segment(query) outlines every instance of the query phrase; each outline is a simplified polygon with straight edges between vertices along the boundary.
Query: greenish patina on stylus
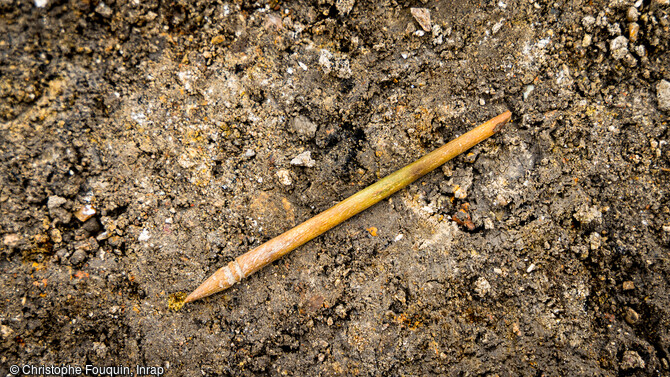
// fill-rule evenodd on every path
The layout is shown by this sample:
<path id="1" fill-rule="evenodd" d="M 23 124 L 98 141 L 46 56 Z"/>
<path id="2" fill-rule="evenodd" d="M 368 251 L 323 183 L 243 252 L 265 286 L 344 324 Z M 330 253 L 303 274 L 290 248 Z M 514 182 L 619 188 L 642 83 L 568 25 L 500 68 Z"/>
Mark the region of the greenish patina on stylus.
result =
<path id="1" fill-rule="evenodd" d="M 276 237 L 238 257 L 234 261 L 219 269 L 185 299 L 185 304 L 226 289 L 284 255 L 398 191 L 446 162 L 496 133 L 511 117 L 511 112 L 507 111 L 479 126 L 399 170 L 358 192 L 330 208 Z"/>

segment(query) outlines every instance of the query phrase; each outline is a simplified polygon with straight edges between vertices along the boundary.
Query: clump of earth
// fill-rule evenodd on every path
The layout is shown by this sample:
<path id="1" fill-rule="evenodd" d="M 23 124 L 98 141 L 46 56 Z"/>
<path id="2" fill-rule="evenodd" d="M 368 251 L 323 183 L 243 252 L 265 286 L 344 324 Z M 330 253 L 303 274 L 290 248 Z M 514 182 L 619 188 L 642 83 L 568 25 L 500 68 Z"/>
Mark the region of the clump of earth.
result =
<path id="1" fill-rule="evenodd" d="M 249 1 L 209 2 L 6 0 L 0 8 L 0 375 L 19 375 L 10 366 L 39 365 L 162 367 L 167 375 L 666 375 L 670 373 L 670 45 L 670 7 L 667 0 L 440 2 L 321 0 L 314 2 Z M 505 130 L 392 196 L 222 293 L 181 307 L 180 300 L 212 273 L 237 256 L 301 222 L 499 113 L 511 110 L 514 118 Z"/>

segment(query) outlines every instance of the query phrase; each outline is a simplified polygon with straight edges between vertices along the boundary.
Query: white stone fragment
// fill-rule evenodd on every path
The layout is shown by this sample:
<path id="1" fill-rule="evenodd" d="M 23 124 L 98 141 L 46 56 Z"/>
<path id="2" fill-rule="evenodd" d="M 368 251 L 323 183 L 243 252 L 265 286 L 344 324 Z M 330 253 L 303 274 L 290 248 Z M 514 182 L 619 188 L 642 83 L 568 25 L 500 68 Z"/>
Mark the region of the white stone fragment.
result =
<path id="1" fill-rule="evenodd" d="M 619 36 L 615 38 L 610 42 L 610 51 L 613 58 L 619 60 L 625 57 L 628 53 L 628 39 L 624 36 Z"/>
<path id="2" fill-rule="evenodd" d="M 490 291 L 491 290 L 491 286 L 487 279 L 483 278 L 485 277 L 481 277 L 476 281 L 474 290 L 477 294 L 482 297 L 486 296 Z"/>
<path id="3" fill-rule="evenodd" d="M 670 82 L 664 80 L 660 80 L 656 86 L 656 90 L 658 105 L 660 109 L 666 111 L 670 111 Z"/>
<path id="4" fill-rule="evenodd" d="M 142 231 L 138 237 L 138 240 L 141 242 L 149 240 L 151 237 L 151 236 L 148 230 L 146 228 L 142 230 Z"/>
<path id="5" fill-rule="evenodd" d="M 293 158 L 290 162 L 290 164 L 296 166 L 313 167 L 316 165 L 316 161 L 311 158 L 311 151 L 306 151 Z"/>
<path id="6" fill-rule="evenodd" d="M 288 171 L 284 169 L 281 169 L 276 172 L 276 175 L 280 183 L 285 186 L 289 186 L 293 183 L 292 182 L 289 171 Z"/>

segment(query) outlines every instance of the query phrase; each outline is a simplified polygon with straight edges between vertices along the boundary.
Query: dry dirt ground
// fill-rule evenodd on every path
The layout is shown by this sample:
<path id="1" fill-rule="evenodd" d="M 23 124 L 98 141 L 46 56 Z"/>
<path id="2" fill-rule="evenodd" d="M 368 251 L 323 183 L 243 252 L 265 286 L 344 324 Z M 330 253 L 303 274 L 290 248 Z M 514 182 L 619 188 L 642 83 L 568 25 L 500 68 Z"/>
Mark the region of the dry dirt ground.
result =
<path id="1" fill-rule="evenodd" d="M 0 9 L 0 376 L 17 375 L 10 366 L 146 366 L 161 367 L 168 376 L 270 375 L 361 376 L 481 375 L 486 376 L 670 376 L 670 29 L 668 0 L 333 1 L 272 1 L 1 0 Z M 384 201 L 221 294 L 181 307 L 178 300 L 234 257 L 306 219 L 476 125 L 508 109 L 515 115 L 506 130 Z M 431 18 L 418 23 L 410 8 L 427 8 Z M 303 166 L 290 162 L 303 152 Z"/>

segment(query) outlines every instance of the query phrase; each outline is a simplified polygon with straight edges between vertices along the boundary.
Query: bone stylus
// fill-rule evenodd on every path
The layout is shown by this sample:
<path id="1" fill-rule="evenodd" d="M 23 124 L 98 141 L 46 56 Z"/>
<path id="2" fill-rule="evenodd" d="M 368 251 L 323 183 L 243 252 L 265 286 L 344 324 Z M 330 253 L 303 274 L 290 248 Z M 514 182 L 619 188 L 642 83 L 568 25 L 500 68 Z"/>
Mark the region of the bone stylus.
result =
<path id="1" fill-rule="evenodd" d="M 389 196 L 482 141 L 496 133 L 511 117 L 511 111 L 506 111 L 410 164 L 378 181 L 308 220 L 238 257 L 227 265 L 219 269 L 195 290 L 185 298 L 184 303 L 188 303 L 226 289 L 291 251 Z"/>

